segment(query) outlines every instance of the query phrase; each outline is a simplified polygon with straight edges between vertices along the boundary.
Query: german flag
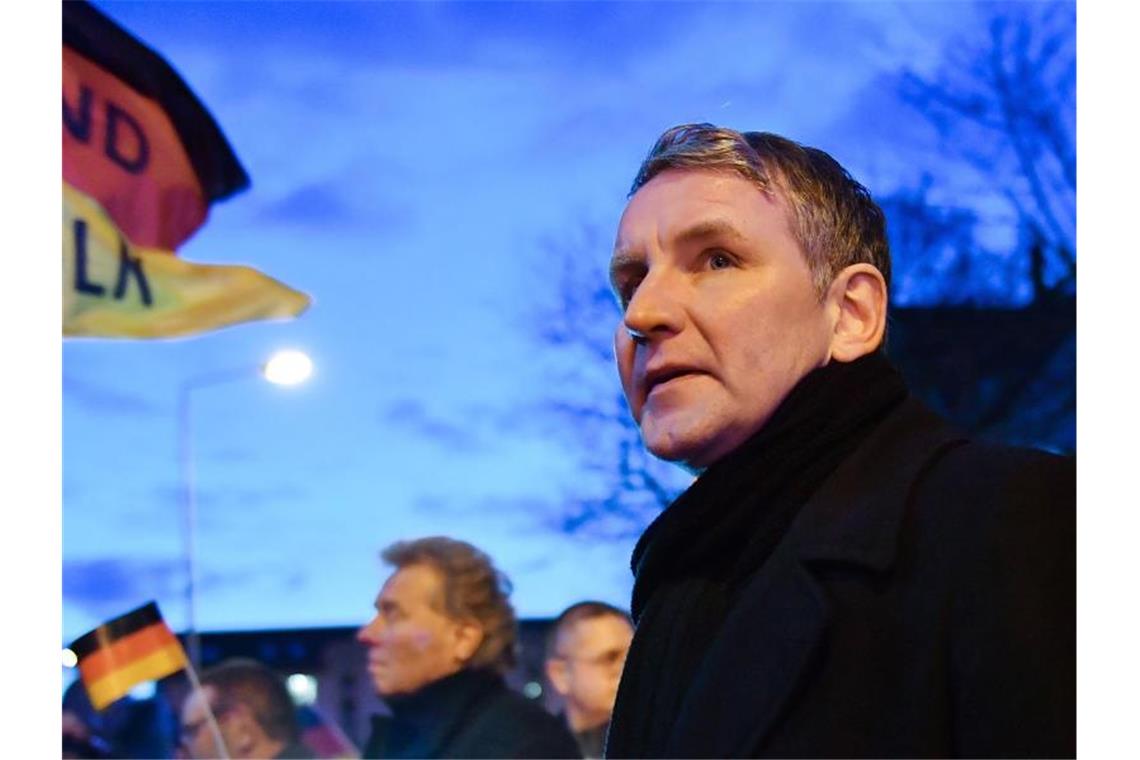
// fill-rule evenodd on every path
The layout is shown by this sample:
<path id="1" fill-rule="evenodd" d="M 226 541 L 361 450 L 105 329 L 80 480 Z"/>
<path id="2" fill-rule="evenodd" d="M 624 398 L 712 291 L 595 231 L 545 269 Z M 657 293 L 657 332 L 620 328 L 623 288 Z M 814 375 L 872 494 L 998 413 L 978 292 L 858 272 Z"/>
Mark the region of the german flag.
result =
<path id="1" fill-rule="evenodd" d="M 187 667 L 187 658 L 179 641 L 164 621 L 154 601 L 103 624 L 79 638 L 69 646 L 77 657 L 80 674 L 94 708 L 100 710 L 125 695 L 139 683 L 164 677 Z"/>
<path id="2" fill-rule="evenodd" d="M 215 119 L 177 72 L 159 55 L 86 1 L 63 3 L 63 92 L 64 270 L 76 274 L 64 280 L 63 334 L 114 337 L 174 337 L 255 319 L 295 316 L 307 308 L 310 298 L 257 271 L 241 266 L 241 272 L 223 272 L 226 267 L 189 264 L 169 268 L 163 258 L 175 259 L 175 250 L 205 223 L 210 205 L 249 187 L 249 178 Z M 108 245 L 91 247 L 86 231 L 97 226 L 107 231 Z M 236 281 L 242 289 L 226 289 Z M 101 269 L 102 279 L 92 273 Z"/>

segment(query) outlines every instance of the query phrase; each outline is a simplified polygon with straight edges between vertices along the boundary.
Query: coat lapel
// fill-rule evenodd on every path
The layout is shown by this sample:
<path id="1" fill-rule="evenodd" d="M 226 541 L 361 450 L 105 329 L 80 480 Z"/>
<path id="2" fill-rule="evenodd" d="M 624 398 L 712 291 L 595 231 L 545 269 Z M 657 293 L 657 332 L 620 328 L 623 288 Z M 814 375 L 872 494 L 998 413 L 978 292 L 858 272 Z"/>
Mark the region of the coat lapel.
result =
<path id="1" fill-rule="evenodd" d="M 888 570 L 895 556 L 907 494 L 925 466 L 961 438 L 918 401 L 909 398 L 837 469 L 805 505 L 768 561 L 745 587 L 696 676 L 672 730 L 668 754 L 679 757 L 738 757 L 755 755 L 818 652 L 825 644 L 830 613 L 826 595 L 810 568 L 815 561 L 847 562 L 874 571 Z"/>
<path id="2" fill-rule="evenodd" d="M 814 578 L 785 551 L 780 557 L 773 555 L 754 581 L 743 592 L 739 603 L 728 618 L 692 684 L 672 733 L 667 753 L 673 757 L 746 757 L 767 732 L 822 639 L 828 617 L 827 604 Z"/>

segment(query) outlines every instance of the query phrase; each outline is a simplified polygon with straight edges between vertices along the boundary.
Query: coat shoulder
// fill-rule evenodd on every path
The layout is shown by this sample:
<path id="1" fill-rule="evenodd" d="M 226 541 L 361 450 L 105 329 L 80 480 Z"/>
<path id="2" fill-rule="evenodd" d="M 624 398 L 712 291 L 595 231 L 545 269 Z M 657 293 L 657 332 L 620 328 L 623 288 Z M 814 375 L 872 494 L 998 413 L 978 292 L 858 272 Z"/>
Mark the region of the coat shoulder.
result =
<path id="1" fill-rule="evenodd" d="M 937 573 L 948 590 L 948 662 L 952 675 L 956 753 L 968 756 L 1070 756 L 1075 749 L 1076 516 L 1074 459 L 1035 450 L 968 442 L 945 453 L 916 484 L 911 502 L 917 545 L 914 556 L 937 557 Z"/>
<path id="2" fill-rule="evenodd" d="M 580 754 L 576 742 L 563 722 L 529 699 L 507 688 L 502 688 L 487 704 L 473 720 L 465 734 L 467 740 L 462 742 L 472 749 L 473 753 L 461 752 L 460 755 L 511 758 L 579 758 Z"/>
<path id="3" fill-rule="evenodd" d="M 1027 538 L 1060 532 L 1072 536 L 1075 514 L 1076 473 L 1075 459 L 1038 450 L 973 441 L 967 441 L 947 449 L 929 463 L 914 483 L 909 499 L 919 518 L 933 521 L 941 531 L 950 535 L 965 533 L 980 537 L 993 533 L 1004 535 L 1012 532 Z"/>

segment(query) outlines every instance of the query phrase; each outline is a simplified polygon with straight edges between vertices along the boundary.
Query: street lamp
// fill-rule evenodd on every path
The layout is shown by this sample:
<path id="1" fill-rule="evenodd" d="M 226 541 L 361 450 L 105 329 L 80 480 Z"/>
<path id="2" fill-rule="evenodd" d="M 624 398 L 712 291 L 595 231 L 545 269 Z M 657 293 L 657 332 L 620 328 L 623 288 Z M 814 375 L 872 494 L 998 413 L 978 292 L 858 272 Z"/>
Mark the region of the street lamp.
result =
<path id="1" fill-rule="evenodd" d="M 313 365 L 311 360 L 305 353 L 295 350 L 282 350 L 273 355 L 261 368 L 262 374 L 267 380 L 276 384 L 287 386 L 295 385 L 305 381 L 312 373 Z"/>
<path id="2" fill-rule="evenodd" d="M 182 475 L 186 565 L 187 642 L 188 654 L 192 666 L 196 669 L 200 666 L 200 642 L 197 626 L 197 512 L 191 405 L 192 393 L 203 388 L 251 378 L 258 374 L 276 385 L 291 386 L 304 382 L 313 372 L 313 363 L 305 353 L 295 350 L 283 350 L 277 352 L 261 365 L 242 367 L 200 374 L 183 381 L 179 387 L 178 402 L 179 455 Z"/>

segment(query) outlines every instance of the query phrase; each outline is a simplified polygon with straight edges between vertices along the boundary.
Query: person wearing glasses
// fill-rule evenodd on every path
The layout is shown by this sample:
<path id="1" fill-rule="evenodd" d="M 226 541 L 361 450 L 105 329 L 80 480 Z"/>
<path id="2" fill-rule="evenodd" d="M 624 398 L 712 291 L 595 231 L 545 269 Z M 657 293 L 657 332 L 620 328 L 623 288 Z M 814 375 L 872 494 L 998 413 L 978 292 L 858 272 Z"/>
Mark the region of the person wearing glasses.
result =
<path id="1" fill-rule="evenodd" d="M 562 612 L 552 625 L 547 638 L 546 674 L 551 685 L 564 702 L 564 716 L 585 758 L 599 758 L 603 756 L 605 741 L 622 671 L 633 635 L 633 628 L 626 611 L 600 601 L 584 601 L 572 605 Z"/>

